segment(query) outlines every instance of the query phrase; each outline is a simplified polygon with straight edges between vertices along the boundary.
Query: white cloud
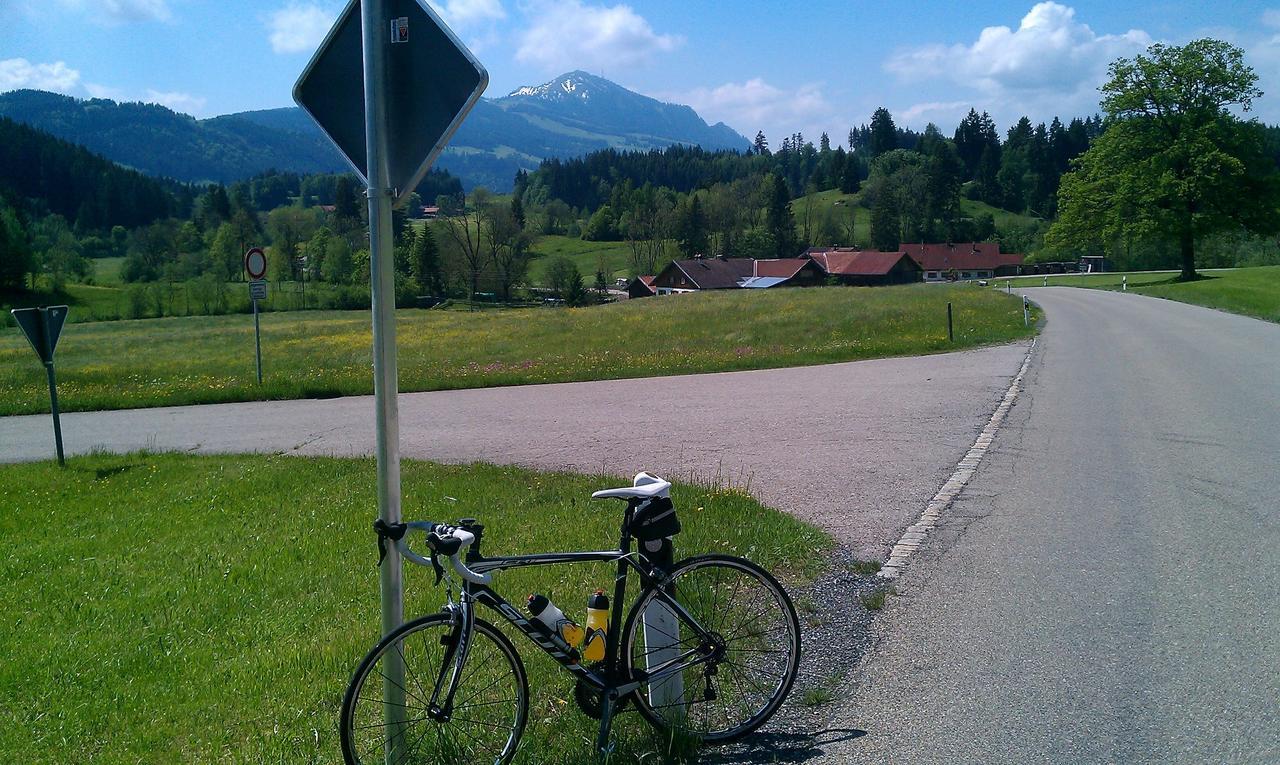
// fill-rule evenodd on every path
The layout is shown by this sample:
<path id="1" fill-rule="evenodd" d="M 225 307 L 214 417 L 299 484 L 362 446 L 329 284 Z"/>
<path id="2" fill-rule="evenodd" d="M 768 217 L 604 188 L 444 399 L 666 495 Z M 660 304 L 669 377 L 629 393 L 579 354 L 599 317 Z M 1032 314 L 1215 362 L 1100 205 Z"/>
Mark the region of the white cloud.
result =
<path id="1" fill-rule="evenodd" d="M 102 0 L 99 7 L 101 11 L 109 21 L 117 23 L 148 21 L 168 21 L 172 15 L 166 0 Z"/>
<path id="2" fill-rule="evenodd" d="M 67 93 L 74 90 L 80 79 L 80 71 L 70 68 L 63 60 L 52 63 L 33 63 L 24 58 L 0 60 L 0 92 L 18 89 L 35 89 Z"/>
<path id="3" fill-rule="evenodd" d="M 83 86 L 85 90 L 92 98 L 107 99 L 118 101 L 126 100 L 126 94 L 122 89 L 97 83 L 85 82 Z"/>
<path id="4" fill-rule="evenodd" d="M 158 21 L 169 21 L 173 18 L 168 0 L 17 0 L 17 8 L 31 19 L 48 19 L 50 12 L 50 5 L 56 5 L 61 9 L 87 15 L 92 22 L 105 26 L 114 26 L 119 24 Z"/>
<path id="5" fill-rule="evenodd" d="M 274 52 L 280 54 L 287 54 L 312 51 L 317 48 L 337 18 L 337 12 L 330 7 L 311 3 L 292 2 L 270 14 L 266 21 L 270 43 Z"/>
<path id="6" fill-rule="evenodd" d="M 442 0 L 429 3 L 450 26 L 466 26 L 479 22 L 500 20 L 507 16 L 501 0 Z"/>
<path id="7" fill-rule="evenodd" d="M 183 92 L 162 92 L 147 88 L 145 102 L 155 103 L 165 106 L 177 112 L 193 115 L 197 115 L 203 111 L 207 101 L 205 97 L 199 97 Z"/>
<path id="8" fill-rule="evenodd" d="M 690 105 L 705 120 L 711 123 L 723 121 L 750 139 L 761 129 L 776 142 L 780 142 L 782 137 L 797 131 L 804 132 L 808 138 L 816 142 L 817 134 L 831 124 L 839 124 L 832 117 L 832 108 L 818 84 L 805 84 L 793 89 L 783 89 L 770 84 L 761 78 L 754 78 L 741 83 L 726 83 L 713 88 L 701 88 L 679 93 L 664 94 L 664 100 Z"/>
<path id="9" fill-rule="evenodd" d="M 657 34 L 648 21 L 626 5 L 602 6 L 585 4 L 579 0 L 565 0 L 559 3 L 540 0 L 530 7 L 526 15 L 537 20 L 521 37 L 515 58 L 522 63 L 530 64 L 550 72 L 559 73 L 569 69 L 587 69 L 599 71 L 640 64 L 658 54 L 673 51 L 683 43 L 683 37 Z"/>
<path id="10" fill-rule="evenodd" d="M 918 126 L 922 128 L 927 122 L 932 122 L 940 126 L 958 124 L 972 106 L 969 101 L 947 101 L 945 102 L 924 102 L 915 104 L 899 112 L 893 112 L 895 123 L 901 126 Z"/>
<path id="11" fill-rule="evenodd" d="M 1109 63 L 1119 57 L 1140 53 L 1154 41 L 1144 30 L 1130 30 L 1122 34 L 1097 34 L 1087 25 L 1075 19 L 1075 9 L 1055 2 L 1040 2 L 1030 9 L 1016 30 L 1005 26 L 986 27 L 972 44 L 928 45 L 894 54 L 884 68 L 908 83 L 940 79 L 979 91 L 985 104 L 1000 104 L 1004 111 L 1038 112 L 1045 109 L 1067 113 L 1096 110 L 1098 101 L 1097 87 L 1105 81 Z"/>

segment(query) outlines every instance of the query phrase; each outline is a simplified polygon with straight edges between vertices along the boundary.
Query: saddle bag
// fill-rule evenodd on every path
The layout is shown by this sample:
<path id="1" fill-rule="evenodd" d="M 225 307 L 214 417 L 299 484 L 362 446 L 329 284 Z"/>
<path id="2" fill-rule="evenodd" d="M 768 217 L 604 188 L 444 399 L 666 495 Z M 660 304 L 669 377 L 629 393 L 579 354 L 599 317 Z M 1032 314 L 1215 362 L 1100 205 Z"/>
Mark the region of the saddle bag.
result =
<path id="1" fill-rule="evenodd" d="M 637 539 L 643 542 L 648 542 L 670 537 L 682 530 L 671 498 L 663 497 L 654 497 L 642 501 L 637 507 L 631 525 L 631 533 Z"/>

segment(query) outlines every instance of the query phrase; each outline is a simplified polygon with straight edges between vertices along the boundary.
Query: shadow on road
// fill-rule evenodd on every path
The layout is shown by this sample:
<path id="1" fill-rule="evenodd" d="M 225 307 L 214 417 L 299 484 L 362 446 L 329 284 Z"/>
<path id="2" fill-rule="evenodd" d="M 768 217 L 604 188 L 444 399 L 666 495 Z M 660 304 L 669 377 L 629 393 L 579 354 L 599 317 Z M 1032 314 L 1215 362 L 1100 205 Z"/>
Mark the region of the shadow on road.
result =
<path id="1" fill-rule="evenodd" d="M 825 747 L 835 743 L 852 740 L 867 735 L 866 731 L 859 729 L 830 728 L 812 733 L 760 733 L 724 751 L 707 750 L 699 760 L 700 765 L 728 765 L 740 763 L 747 765 L 759 763 L 802 763 L 825 754 Z"/>

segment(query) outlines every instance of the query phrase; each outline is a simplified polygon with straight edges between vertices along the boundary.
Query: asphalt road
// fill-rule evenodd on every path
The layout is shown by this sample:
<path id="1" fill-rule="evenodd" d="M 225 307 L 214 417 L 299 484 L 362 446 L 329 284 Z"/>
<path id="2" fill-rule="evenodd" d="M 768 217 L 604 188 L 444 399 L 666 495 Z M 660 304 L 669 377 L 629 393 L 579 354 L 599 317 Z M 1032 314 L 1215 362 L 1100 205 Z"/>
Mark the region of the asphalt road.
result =
<path id="1" fill-rule="evenodd" d="M 629 474 L 645 469 L 670 477 L 691 477 L 743 485 L 764 502 L 824 526 L 863 557 L 883 557 L 943 481 L 983 427 L 1025 357 L 1026 343 L 925 357 L 878 360 L 799 368 L 657 378 L 407 394 L 400 396 L 402 455 L 448 462 L 483 461 L 552 469 Z M 62 420 L 67 453 L 148 449 L 208 452 L 284 452 L 339 455 L 372 454 L 374 446 L 372 397 L 360 397 L 64 414 Z M 44 416 L 0 418 L 0 462 L 52 457 L 51 419 Z"/>
<path id="2" fill-rule="evenodd" d="M 1280 505 L 1276 484 L 1280 458 L 1280 325 L 1134 295 L 1062 288 L 1028 290 L 1049 319 L 1020 397 L 982 467 L 896 585 L 898 592 L 877 624 L 878 640 L 849 686 L 822 763 L 1279 763 L 1280 759 Z"/>

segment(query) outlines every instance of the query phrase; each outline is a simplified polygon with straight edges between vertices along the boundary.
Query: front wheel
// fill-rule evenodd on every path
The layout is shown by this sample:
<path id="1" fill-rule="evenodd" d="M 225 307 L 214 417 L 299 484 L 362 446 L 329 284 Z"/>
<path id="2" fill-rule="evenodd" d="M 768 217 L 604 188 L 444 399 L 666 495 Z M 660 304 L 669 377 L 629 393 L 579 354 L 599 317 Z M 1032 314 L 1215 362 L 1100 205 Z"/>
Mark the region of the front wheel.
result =
<path id="1" fill-rule="evenodd" d="M 650 682 L 645 679 L 633 697 L 639 711 L 654 726 L 688 735 L 707 743 L 728 742 L 756 730 L 774 714 L 794 684 L 800 655 L 800 629 L 796 612 L 787 593 L 772 575 L 748 560 L 726 555 L 707 555 L 686 559 L 671 569 L 669 582 L 664 588 L 650 587 L 643 591 L 630 613 L 623 631 L 622 656 L 628 657 L 633 679 L 640 680 L 668 665 L 685 668 Z M 670 605 L 669 600 L 679 604 L 688 618 Z"/>
<path id="2" fill-rule="evenodd" d="M 489 623 L 475 619 L 470 648 L 447 721 L 432 716 L 428 708 L 446 657 L 450 656 L 452 625 L 449 615 L 439 612 L 405 624 L 378 643 L 357 667 L 344 697 L 340 717 L 340 736 L 346 765 L 486 764 L 505 765 L 514 755 L 527 718 L 528 685 L 522 662 L 509 640 Z M 391 699 L 384 695 L 384 687 L 391 689 Z M 453 667 L 445 667 L 446 679 Z"/>

